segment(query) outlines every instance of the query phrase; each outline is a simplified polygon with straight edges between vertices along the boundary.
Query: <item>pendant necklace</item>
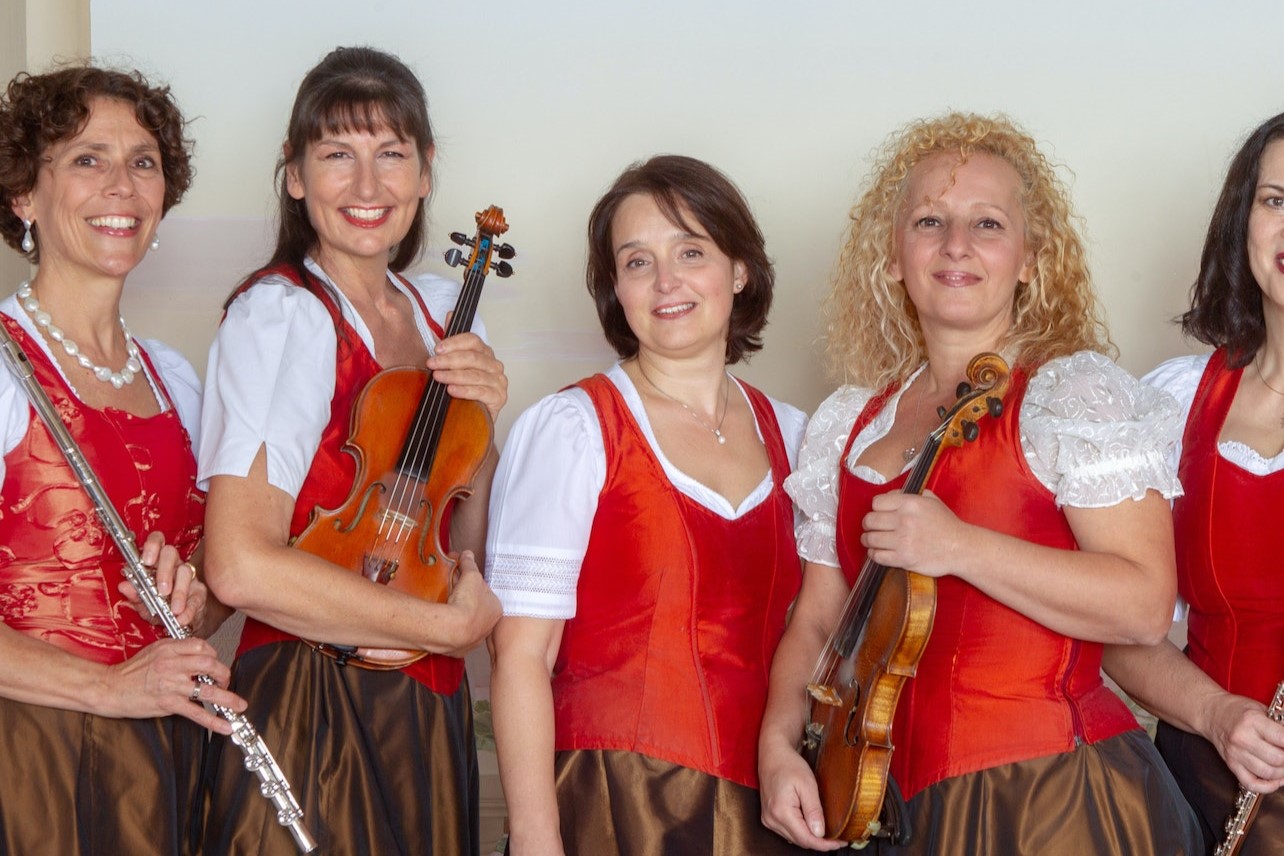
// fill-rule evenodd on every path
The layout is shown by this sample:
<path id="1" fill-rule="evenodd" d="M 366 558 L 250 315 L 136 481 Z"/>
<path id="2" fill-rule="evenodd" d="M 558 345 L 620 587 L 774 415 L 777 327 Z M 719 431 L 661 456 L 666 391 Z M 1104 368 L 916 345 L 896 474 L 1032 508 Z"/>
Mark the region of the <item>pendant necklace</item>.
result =
<path id="1" fill-rule="evenodd" d="M 911 424 L 911 430 L 915 432 L 918 430 L 918 423 L 925 391 L 925 382 L 920 391 L 915 408 L 913 421 Z M 903 460 L 907 463 L 912 462 L 919 452 L 919 448 L 916 443 L 903 450 L 902 454 Z"/>
<path id="2" fill-rule="evenodd" d="M 686 403 L 664 391 L 649 377 L 644 368 L 640 357 L 636 363 L 640 374 L 654 390 L 667 399 L 679 405 L 688 413 L 704 428 L 714 434 L 720 445 L 726 445 L 726 439 L 721 430 L 727 416 L 729 399 L 729 383 L 726 373 L 723 374 L 723 391 L 722 414 L 715 426 L 711 425 L 698 413 Z"/>
<path id="3" fill-rule="evenodd" d="M 1284 391 L 1276 389 L 1273 385 L 1268 382 L 1261 371 L 1259 362 L 1256 356 L 1253 361 L 1254 367 L 1260 381 L 1272 392 L 1279 396 L 1284 397 Z M 1284 429 L 1284 415 L 1281 415 L 1279 422 L 1280 428 Z"/>

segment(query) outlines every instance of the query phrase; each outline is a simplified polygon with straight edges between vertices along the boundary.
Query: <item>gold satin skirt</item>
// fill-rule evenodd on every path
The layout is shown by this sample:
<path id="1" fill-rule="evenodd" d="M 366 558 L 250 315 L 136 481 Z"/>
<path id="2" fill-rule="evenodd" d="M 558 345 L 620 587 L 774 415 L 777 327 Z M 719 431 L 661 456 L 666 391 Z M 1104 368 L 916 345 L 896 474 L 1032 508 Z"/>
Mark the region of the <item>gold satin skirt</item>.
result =
<path id="1" fill-rule="evenodd" d="M 1197 814 L 1208 838 L 1210 854 L 1224 837 L 1226 821 L 1233 815 L 1240 785 L 1211 743 L 1201 737 L 1175 728 L 1161 721 L 1157 726 L 1156 746 L 1170 768 L 1179 787 Z M 1242 841 L 1240 856 L 1276 856 L 1284 852 L 1284 790 L 1258 797 L 1258 814 Z"/>
<path id="2" fill-rule="evenodd" d="M 478 852 L 478 781 L 470 699 L 466 681 L 453 696 L 438 695 L 397 671 L 379 672 L 341 665 L 298 642 L 281 642 L 258 647 L 239 658 L 233 672 L 233 688 L 249 702 L 248 717 L 264 739 L 290 783 L 304 813 L 304 821 L 325 856 L 377 854 L 381 856 L 475 856 Z M 212 741 L 209 767 L 212 778 L 205 829 L 205 856 L 256 854 L 296 855 L 296 849 L 288 830 L 278 825 L 272 803 L 259 794 L 257 777 L 243 769 L 241 752 L 223 739 Z"/>
<path id="3" fill-rule="evenodd" d="M 1014 763 L 944 780 L 921 791 L 908 802 L 914 830 L 911 842 L 898 848 L 880 841 L 863 852 L 882 854 L 948 854 L 952 856 L 1196 856 L 1205 852 L 1205 844 L 1195 817 L 1145 732 L 1136 730 L 1066 753 Z"/>
<path id="4" fill-rule="evenodd" d="M 206 732 L 188 720 L 176 716 L 156 719 L 115 719 L 0 699 L 0 853 L 15 856 L 85 856 L 92 854 L 190 854 L 199 842 L 193 838 L 199 806 L 198 770 Z"/>
<path id="5" fill-rule="evenodd" d="M 688 768 L 626 751 L 576 750 L 556 754 L 556 785 L 562 835 L 566 856 L 765 856 L 798 856 L 813 852 L 797 848 L 762 825 L 759 793 L 754 789 Z M 511 851 L 509 856 L 542 856 Z"/>

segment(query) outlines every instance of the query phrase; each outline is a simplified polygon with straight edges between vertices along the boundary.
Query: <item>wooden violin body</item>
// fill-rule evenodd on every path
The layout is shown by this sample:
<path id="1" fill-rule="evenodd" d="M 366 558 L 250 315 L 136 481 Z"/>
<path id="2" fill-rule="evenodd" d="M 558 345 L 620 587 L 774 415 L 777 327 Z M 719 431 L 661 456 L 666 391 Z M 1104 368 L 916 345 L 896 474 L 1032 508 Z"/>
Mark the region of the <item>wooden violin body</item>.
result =
<path id="1" fill-rule="evenodd" d="M 801 751 L 816 774 L 828 837 L 862 845 L 874 836 L 885 836 L 901 843 L 909 837 L 899 818 L 885 816 L 887 790 L 896 786 L 889 773 L 894 746 L 892 726 L 904 683 L 914 676 L 931 634 L 936 604 L 936 579 L 867 560 L 856 580 L 837 625 L 821 653 L 807 688 L 810 708 Z M 921 493 L 934 464 L 943 450 L 976 438 L 981 418 L 1000 415 L 1009 379 L 1008 365 L 996 354 L 980 354 L 968 366 L 969 384 L 961 384 L 958 401 L 925 443 L 919 459 L 907 479 L 904 493 Z"/>
<path id="2" fill-rule="evenodd" d="M 292 545 L 359 574 L 370 581 L 427 601 L 446 602 L 455 578 L 456 564 L 443 543 L 453 503 L 472 494 L 474 480 L 492 446 L 493 424 L 487 409 L 477 401 L 456 399 L 424 369 L 402 366 L 377 373 L 361 392 L 353 408 L 350 435 L 344 449 L 356 458 L 357 470 L 349 497 L 337 509 L 318 509 Z M 509 244 L 495 245 L 494 238 L 508 229 L 501 209 L 493 206 L 476 215 L 478 229 L 474 238 L 452 232 L 452 241 L 472 248 L 460 295 L 445 334 L 447 338 L 471 330 L 486 273 L 492 268 L 503 278 L 513 273 L 507 260 L 516 253 Z M 427 655 L 425 651 L 360 647 L 309 641 L 310 646 L 342 662 L 373 669 L 400 669 Z M 452 266 L 464 263 L 463 252 L 452 248 L 445 257 Z"/>
<path id="3" fill-rule="evenodd" d="M 357 471 L 350 496 L 337 509 L 317 509 L 305 530 L 295 540 L 293 545 L 356 572 L 373 582 L 427 601 L 445 602 L 451 589 L 456 565 L 442 543 L 449 505 L 472 494 L 472 485 L 492 442 L 493 426 L 487 409 L 477 401 L 450 399 L 434 464 L 427 472 L 408 471 L 401 460 L 402 445 L 387 442 L 389 437 L 406 437 L 414 430 L 416 411 L 430 379 L 427 370 L 404 367 L 385 370 L 370 380 L 354 405 L 351 436 L 344 448 L 357 459 Z M 310 643 L 327 654 L 346 654 L 346 659 L 373 669 L 398 669 L 424 656 L 424 652 L 373 648 L 350 649 L 321 643 Z"/>

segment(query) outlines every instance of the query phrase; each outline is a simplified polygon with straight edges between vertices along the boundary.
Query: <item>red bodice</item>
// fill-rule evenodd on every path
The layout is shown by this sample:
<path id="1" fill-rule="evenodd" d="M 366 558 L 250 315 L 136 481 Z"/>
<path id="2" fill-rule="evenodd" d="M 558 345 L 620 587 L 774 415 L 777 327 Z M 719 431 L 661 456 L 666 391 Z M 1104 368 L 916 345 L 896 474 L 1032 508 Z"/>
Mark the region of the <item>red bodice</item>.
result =
<path id="1" fill-rule="evenodd" d="M 370 379 L 382 369 L 352 326 L 343 318 L 339 307 L 323 285 L 302 267 L 283 265 L 262 271 L 262 277 L 276 275 L 306 289 L 320 300 L 335 322 L 337 334 L 336 376 L 330 419 L 323 431 L 320 443 L 296 500 L 290 530 L 291 537 L 297 537 L 306 527 L 315 508 L 338 508 L 347 499 L 356 475 L 356 457 L 342 450 L 351 433 L 351 416 L 357 397 Z M 451 694 L 458 689 L 464 670 L 463 659 L 430 654 L 401 670 L 408 676 L 438 693 Z M 299 637 L 247 617 L 238 653 L 272 642 L 294 640 Z M 431 316 L 415 288 L 407 289 L 419 304 L 435 335 L 441 338 L 445 334 Z M 448 531 L 442 531 L 442 543 L 448 546 Z"/>
<path id="2" fill-rule="evenodd" d="M 790 466 L 770 401 L 757 390 L 748 390 L 771 464 L 773 486 L 770 498 L 740 518 L 727 521 L 681 493 L 670 482 L 618 391 L 606 377 L 599 375 L 579 383 L 595 404 L 605 446 L 607 473 L 578 583 L 576 616 L 566 622 L 553 676 L 557 750 L 608 749 L 636 752 L 756 787 L 757 734 L 765 704 L 768 674 L 774 650 L 783 633 L 786 613 L 800 586 L 801 574 L 792 531 L 792 505 L 782 486 Z"/>
<path id="3" fill-rule="evenodd" d="M 947 778 L 1021 760 L 1069 751 L 1082 741 L 1093 743 L 1137 727 L 1135 718 L 1100 678 L 1102 644 L 1079 641 L 1055 632 L 996 601 L 956 576 L 939 577 L 934 627 L 914 678 L 907 682 L 894 718 L 892 772 L 907 800 L 926 786 Z M 963 521 L 1057 549 L 1078 549 L 1069 526 L 1051 494 L 1028 469 L 1019 440 L 1019 414 L 1028 377 L 1015 370 L 1001 417 L 984 421 L 977 441 L 943 451 L 926 485 Z M 907 474 L 877 486 L 850 474 L 845 464 L 853 441 L 889 400 L 891 389 L 871 400 L 856 422 L 840 461 L 837 545 L 841 566 L 849 584 L 853 584 L 865 560 L 861 522 L 876 495 L 903 487 Z"/>
<path id="4" fill-rule="evenodd" d="M 9 627 L 104 665 L 120 663 L 165 634 L 127 606 L 117 587 L 124 578 L 120 553 L 99 522 L 93 504 L 38 415 L 28 405 L 29 427 L 19 444 L 5 456 L 5 478 L 0 490 L 0 617 Z M 202 535 L 204 494 L 195 487 L 196 467 L 189 437 L 146 353 L 140 353 L 169 407 L 163 413 L 143 418 L 118 410 L 88 408 L 74 395 L 48 356 L 11 317 L 0 316 L 7 329 L 27 354 L 34 371 L 137 543 L 156 530 L 185 557 L 194 551 Z"/>
<path id="5" fill-rule="evenodd" d="M 1228 691 L 1269 703 L 1279 682 L 1284 679 L 1284 573 L 1279 572 L 1280 558 L 1273 554 L 1280 540 L 1270 535 L 1279 528 L 1284 496 L 1284 471 L 1259 477 L 1222 458 L 1216 446 L 1242 376 L 1242 369 L 1228 369 L 1224 350 L 1212 353 L 1191 406 L 1185 429 L 1179 475 L 1185 494 L 1173 504 L 1180 594 L 1190 605 L 1187 653 L 1191 660 Z"/>

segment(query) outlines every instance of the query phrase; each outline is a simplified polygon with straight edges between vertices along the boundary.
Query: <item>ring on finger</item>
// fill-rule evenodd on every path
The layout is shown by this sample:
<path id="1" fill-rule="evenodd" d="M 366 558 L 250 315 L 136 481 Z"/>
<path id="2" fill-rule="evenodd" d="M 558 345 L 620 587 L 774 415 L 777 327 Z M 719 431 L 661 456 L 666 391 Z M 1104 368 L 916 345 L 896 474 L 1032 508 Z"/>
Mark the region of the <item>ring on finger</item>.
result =
<path id="1" fill-rule="evenodd" d="M 188 697 L 190 702 L 199 703 L 201 699 L 202 683 L 197 682 L 194 686 Z"/>
<path id="2" fill-rule="evenodd" d="M 180 568 L 186 567 L 190 571 L 192 580 L 195 581 L 198 576 L 196 566 L 191 562 L 184 562 L 179 565 Z"/>

